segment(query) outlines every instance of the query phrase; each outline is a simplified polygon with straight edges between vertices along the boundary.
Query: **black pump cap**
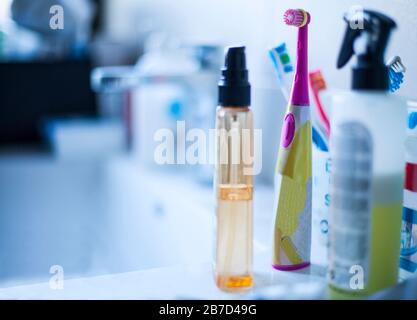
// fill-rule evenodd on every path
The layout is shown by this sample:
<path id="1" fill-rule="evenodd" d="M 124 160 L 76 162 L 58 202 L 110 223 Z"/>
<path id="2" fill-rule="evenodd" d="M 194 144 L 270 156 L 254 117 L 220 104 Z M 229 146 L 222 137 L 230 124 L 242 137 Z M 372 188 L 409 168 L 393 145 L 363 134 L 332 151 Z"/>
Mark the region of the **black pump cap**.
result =
<path id="1" fill-rule="evenodd" d="M 350 59 L 353 55 L 357 55 L 357 64 L 353 67 L 352 84 L 352 89 L 357 90 L 374 90 L 387 91 L 389 88 L 389 70 L 384 61 L 384 56 L 391 32 L 396 26 L 395 21 L 383 14 L 375 11 L 367 10 L 360 10 L 345 15 L 344 19 L 348 25 L 340 53 L 338 58 L 337 67 L 342 68 Z"/>
<path id="2" fill-rule="evenodd" d="M 251 100 L 251 87 L 248 78 L 248 71 L 246 65 L 245 46 L 238 46 L 236 47 L 230 47 L 226 49 L 225 64 L 221 71 L 221 78 L 218 85 L 219 89 L 219 105 L 222 106 L 243 107 L 250 106 Z"/>

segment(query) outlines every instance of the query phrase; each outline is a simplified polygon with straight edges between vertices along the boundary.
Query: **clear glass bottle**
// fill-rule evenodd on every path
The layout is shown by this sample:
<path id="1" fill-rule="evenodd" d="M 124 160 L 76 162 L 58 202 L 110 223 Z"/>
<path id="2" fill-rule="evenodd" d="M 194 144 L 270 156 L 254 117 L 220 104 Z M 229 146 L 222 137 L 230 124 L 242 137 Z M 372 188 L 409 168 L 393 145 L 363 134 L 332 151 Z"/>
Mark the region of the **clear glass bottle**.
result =
<path id="1" fill-rule="evenodd" d="M 225 291 L 237 292 L 246 290 L 252 287 L 253 283 L 252 267 L 253 217 L 253 122 L 253 114 L 249 107 L 250 101 L 250 86 L 247 80 L 247 73 L 244 56 L 244 47 L 229 48 L 226 58 L 226 65 L 223 71 L 223 76 L 219 86 L 220 90 L 219 106 L 217 110 L 216 123 L 216 158 L 215 180 L 217 235 L 215 261 L 215 270 L 216 286 Z M 234 94 L 239 90 L 239 95 Z M 233 81 L 229 82 L 230 77 Z"/>
<path id="2" fill-rule="evenodd" d="M 251 174 L 246 174 L 250 168 L 244 164 L 243 153 L 249 152 L 248 144 L 252 145 L 252 113 L 249 108 L 219 107 L 217 113 L 218 146 L 216 156 L 218 160 L 216 171 L 216 212 L 217 222 L 216 265 L 216 283 L 219 288 L 230 291 L 245 289 L 252 286 L 252 253 L 253 223 L 252 219 L 253 203 L 253 178 Z"/>

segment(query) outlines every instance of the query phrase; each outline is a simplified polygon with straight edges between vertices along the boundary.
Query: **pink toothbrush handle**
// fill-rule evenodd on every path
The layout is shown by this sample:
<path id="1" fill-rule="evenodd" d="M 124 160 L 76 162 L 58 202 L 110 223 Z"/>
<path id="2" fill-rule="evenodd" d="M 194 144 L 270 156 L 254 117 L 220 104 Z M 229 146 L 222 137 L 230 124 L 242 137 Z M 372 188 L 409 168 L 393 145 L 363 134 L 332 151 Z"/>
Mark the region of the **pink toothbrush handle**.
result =
<path id="1" fill-rule="evenodd" d="M 298 29 L 297 59 L 297 63 L 291 95 L 291 104 L 299 106 L 309 106 L 308 76 L 308 24 Z"/>

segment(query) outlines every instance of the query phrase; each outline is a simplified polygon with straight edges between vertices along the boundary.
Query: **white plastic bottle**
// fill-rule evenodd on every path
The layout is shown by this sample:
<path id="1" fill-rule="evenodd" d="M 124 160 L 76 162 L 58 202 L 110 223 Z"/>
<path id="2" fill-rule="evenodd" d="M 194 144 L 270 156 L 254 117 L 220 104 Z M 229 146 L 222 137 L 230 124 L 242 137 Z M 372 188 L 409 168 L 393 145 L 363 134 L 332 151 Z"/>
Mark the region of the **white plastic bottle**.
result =
<path id="1" fill-rule="evenodd" d="M 352 91 L 336 93 L 332 100 L 331 138 L 330 147 L 332 162 L 330 197 L 330 214 L 329 285 L 331 298 L 348 298 L 363 297 L 382 289 L 396 284 L 398 278 L 404 168 L 404 143 L 406 135 L 407 110 L 405 101 L 388 93 L 389 82 L 388 71 L 383 59 L 391 30 L 396 26 L 393 20 L 377 12 L 365 10 L 363 14 L 364 28 L 354 29 L 348 26 L 337 67 L 343 67 L 353 55 L 357 55 L 357 63 L 353 68 Z M 354 17 L 347 17 L 345 21 L 349 24 Z"/>

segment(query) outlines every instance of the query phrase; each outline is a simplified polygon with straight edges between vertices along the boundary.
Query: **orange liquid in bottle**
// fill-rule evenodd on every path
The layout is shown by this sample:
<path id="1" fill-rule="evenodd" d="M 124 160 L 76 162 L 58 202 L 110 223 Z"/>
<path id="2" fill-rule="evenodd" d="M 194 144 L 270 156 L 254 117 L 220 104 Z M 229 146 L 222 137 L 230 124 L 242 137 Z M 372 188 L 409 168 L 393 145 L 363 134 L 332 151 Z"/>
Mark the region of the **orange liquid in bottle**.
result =
<path id="1" fill-rule="evenodd" d="M 219 185 L 219 189 L 216 215 L 217 213 L 217 240 L 216 263 L 216 283 L 219 288 L 225 291 L 232 292 L 238 292 L 245 291 L 251 288 L 253 284 L 252 265 L 252 186 L 246 185 Z"/>

